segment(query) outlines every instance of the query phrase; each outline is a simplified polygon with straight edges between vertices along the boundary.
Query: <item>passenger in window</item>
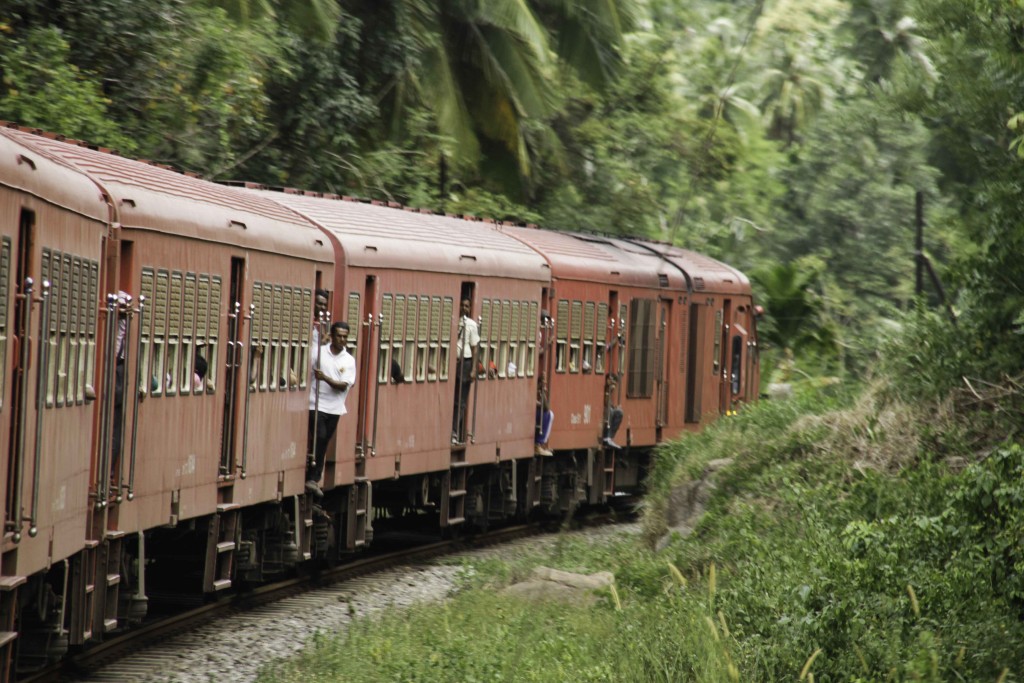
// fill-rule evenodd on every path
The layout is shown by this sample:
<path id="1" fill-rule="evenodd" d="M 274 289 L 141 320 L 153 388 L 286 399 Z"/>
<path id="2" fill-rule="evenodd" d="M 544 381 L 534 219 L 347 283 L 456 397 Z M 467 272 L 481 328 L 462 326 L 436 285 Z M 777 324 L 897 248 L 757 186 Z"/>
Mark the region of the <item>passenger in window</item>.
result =
<path id="1" fill-rule="evenodd" d="M 193 387 L 194 393 L 201 393 L 204 388 L 204 384 L 208 369 L 208 364 L 205 358 L 200 354 L 196 352 L 194 362 Z"/>
<path id="2" fill-rule="evenodd" d="M 538 380 L 536 416 L 535 455 L 542 456 L 552 456 L 553 452 L 548 447 L 554 416 L 549 405 L 545 379 L 542 374 Z"/>
<path id="3" fill-rule="evenodd" d="M 390 376 L 392 384 L 401 384 L 405 383 L 404 373 L 401 366 L 395 358 L 392 358 L 390 365 Z"/>
<path id="4" fill-rule="evenodd" d="M 345 402 L 350 388 L 356 377 L 355 358 L 346 350 L 349 326 L 345 321 L 337 321 L 330 327 L 330 342 L 318 348 L 313 373 L 315 380 L 310 399 L 309 426 L 309 437 L 312 460 L 307 467 L 306 490 L 319 498 L 324 495 L 319 485 L 324 470 L 327 445 L 336 430 L 339 418 L 347 413 Z"/>
<path id="5" fill-rule="evenodd" d="M 623 420 L 623 411 L 616 401 L 617 380 L 614 374 L 610 373 L 605 377 L 605 420 L 602 435 L 602 442 L 605 447 L 617 450 L 622 448 L 613 440 Z"/>
<path id="6" fill-rule="evenodd" d="M 324 289 L 315 289 L 314 304 L 312 327 L 312 343 L 310 348 L 316 350 L 320 345 L 320 323 L 328 319 L 328 310 L 329 292 Z"/>
<path id="7" fill-rule="evenodd" d="M 456 348 L 456 355 L 457 361 L 452 432 L 452 443 L 462 443 L 465 438 L 466 416 L 470 387 L 474 377 L 475 360 L 477 348 L 480 342 L 478 323 L 471 318 L 471 302 L 465 298 L 461 303 Z"/>

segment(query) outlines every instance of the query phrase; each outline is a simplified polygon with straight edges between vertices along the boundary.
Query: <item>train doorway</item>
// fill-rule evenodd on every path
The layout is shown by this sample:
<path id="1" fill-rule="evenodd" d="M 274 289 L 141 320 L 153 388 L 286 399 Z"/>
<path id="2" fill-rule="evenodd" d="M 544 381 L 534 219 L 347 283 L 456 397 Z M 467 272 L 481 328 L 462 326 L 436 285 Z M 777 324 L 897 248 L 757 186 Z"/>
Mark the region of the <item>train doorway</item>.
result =
<path id="1" fill-rule="evenodd" d="M 238 419 L 238 408 L 239 382 L 245 380 L 241 376 L 243 357 L 243 346 L 241 341 L 243 314 L 243 285 L 245 277 L 245 258 L 232 257 L 229 291 L 229 302 L 227 331 L 228 335 L 226 351 L 225 378 L 224 413 L 222 425 L 220 476 L 229 476 L 234 473 L 236 460 L 236 431 Z"/>

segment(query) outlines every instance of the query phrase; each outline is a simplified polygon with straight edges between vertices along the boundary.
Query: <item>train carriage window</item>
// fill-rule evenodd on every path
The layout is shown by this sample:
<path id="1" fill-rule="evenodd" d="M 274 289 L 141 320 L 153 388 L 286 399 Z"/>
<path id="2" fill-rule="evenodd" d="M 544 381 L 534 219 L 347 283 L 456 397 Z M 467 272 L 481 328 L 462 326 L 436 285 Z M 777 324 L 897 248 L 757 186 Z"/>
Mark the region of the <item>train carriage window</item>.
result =
<path id="1" fill-rule="evenodd" d="M 717 376 L 720 370 L 721 364 L 721 352 L 723 329 L 723 311 L 720 309 L 715 311 L 715 323 L 714 338 L 712 358 L 712 375 Z"/>
<path id="2" fill-rule="evenodd" d="M 46 325 L 46 330 L 48 350 L 48 363 L 45 369 L 46 377 L 46 406 L 51 408 L 55 405 L 57 374 L 56 360 L 58 340 L 59 294 L 59 285 L 55 280 L 53 263 L 60 264 L 60 252 L 53 252 L 46 247 L 42 251 L 41 274 L 41 280 L 51 282 L 49 308 L 49 315 Z"/>
<path id="3" fill-rule="evenodd" d="M 592 370 L 595 362 L 594 353 L 595 323 L 595 302 L 586 302 L 584 308 L 583 332 L 582 371 L 589 374 Z"/>
<path id="4" fill-rule="evenodd" d="M 730 369 L 731 391 L 734 396 L 740 393 L 741 381 L 743 339 L 739 334 L 732 337 L 732 343 Z"/>
<path id="5" fill-rule="evenodd" d="M 633 299 L 630 308 L 629 347 L 629 372 L 627 394 L 629 398 L 649 398 L 653 394 L 656 359 L 656 331 L 655 301 L 651 299 Z"/>
<path id="6" fill-rule="evenodd" d="M 403 369 L 404 378 L 406 382 L 412 382 L 415 376 L 416 362 L 416 335 L 419 310 L 417 297 L 414 295 L 408 295 L 407 300 L 405 351 Z"/>
<path id="7" fill-rule="evenodd" d="M 537 318 L 530 317 L 529 312 L 529 301 L 524 301 L 519 304 L 520 317 L 519 315 L 519 345 L 515 363 L 519 377 L 526 377 L 526 341 L 530 332 L 526 328 L 530 326 L 531 321 L 536 321 Z"/>
<path id="8" fill-rule="evenodd" d="M 604 374 L 606 367 L 606 357 L 609 325 L 608 306 L 605 302 L 597 305 L 596 320 L 596 333 L 595 354 L 594 371 L 598 374 Z"/>
<path id="9" fill-rule="evenodd" d="M 527 366 L 527 376 L 532 377 L 535 375 L 536 367 L 537 347 L 538 329 L 540 323 L 539 316 L 539 302 L 530 302 L 530 309 L 529 315 L 525 322 L 527 326 L 527 339 L 528 343 Z"/>
<path id="10" fill-rule="evenodd" d="M 518 358 L 519 350 L 519 336 L 521 323 L 520 318 L 520 302 L 516 301 L 511 301 L 511 324 L 508 339 L 509 348 L 507 362 L 507 377 L 512 378 L 518 376 L 519 364 Z"/>
<path id="11" fill-rule="evenodd" d="M 391 294 L 384 294 L 382 298 L 381 311 L 381 323 L 378 354 L 378 384 L 389 384 L 391 363 L 390 359 L 394 302 Z"/>
<path id="12" fill-rule="evenodd" d="M 140 364 L 141 370 L 139 374 L 142 384 L 138 389 L 142 393 L 149 391 L 147 378 L 151 376 L 150 363 L 151 335 L 152 323 L 154 316 L 154 295 L 155 275 L 153 269 L 143 268 L 141 275 L 140 297 L 144 297 L 144 315 L 139 332 L 141 339 L 141 347 L 140 358 L 136 361 Z"/>
<path id="13" fill-rule="evenodd" d="M 281 385 L 282 379 L 280 371 L 281 367 L 281 357 L 283 353 L 282 340 L 282 321 L 285 314 L 284 306 L 283 285 L 273 285 L 272 294 L 272 308 L 270 318 L 270 347 L 269 372 L 267 380 L 268 389 L 276 392 Z"/>
<path id="14" fill-rule="evenodd" d="M 569 372 L 576 373 L 580 372 L 581 366 L 581 348 L 582 326 L 582 301 L 572 301 L 571 324 L 569 346 Z"/>
<path id="15" fill-rule="evenodd" d="M 207 391 L 212 394 L 216 389 L 216 384 L 219 374 L 219 358 L 218 354 L 219 346 L 219 334 L 221 315 L 221 296 L 222 282 L 220 276 L 213 276 L 210 282 L 209 314 L 208 351 Z"/>
<path id="16" fill-rule="evenodd" d="M 427 364 L 427 377 L 428 381 L 433 382 L 437 380 L 438 376 L 439 346 L 440 331 L 442 326 L 442 308 L 440 295 L 431 297 L 431 322 L 429 336 L 429 356 Z"/>
<path id="17" fill-rule="evenodd" d="M 392 332 L 392 349 L 391 354 L 393 363 L 397 363 L 402 370 L 403 380 L 406 376 L 403 350 L 404 348 L 403 342 L 405 330 L 405 320 L 406 304 L 404 295 L 397 295 L 395 298 L 395 303 L 394 326 Z"/>
<path id="18" fill-rule="evenodd" d="M 302 344 L 302 323 L 304 308 L 303 290 L 296 286 L 292 291 L 291 320 L 291 337 L 288 382 L 290 390 L 297 390 L 300 386 L 302 370 L 301 363 L 303 355 Z"/>
<path id="19" fill-rule="evenodd" d="M 184 281 L 181 330 L 181 342 L 179 374 L 179 392 L 183 395 L 191 394 L 193 390 L 195 367 L 195 348 L 194 343 L 196 303 L 196 273 L 186 273 Z"/>
<path id="20" fill-rule="evenodd" d="M 73 294 L 76 298 L 76 306 L 78 310 L 76 335 L 78 339 L 77 356 L 74 360 L 74 370 L 76 390 L 75 398 L 76 404 L 83 404 L 85 397 L 85 374 L 88 346 L 87 320 L 90 316 L 94 315 L 90 309 L 88 298 L 88 283 L 90 264 L 89 259 L 82 259 L 79 268 L 78 284 Z"/>
<path id="21" fill-rule="evenodd" d="M 305 287 L 302 291 L 302 314 L 304 317 L 299 319 L 300 329 L 300 336 L 302 348 L 300 361 L 301 365 L 298 370 L 300 381 L 300 388 L 305 388 L 308 383 L 308 375 L 311 365 L 310 355 L 311 351 L 310 347 L 311 337 L 311 323 L 313 312 L 313 304 L 312 291 Z"/>
<path id="22" fill-rule="evenodd" d="M 426 381 L 427 367 L 427 344 L 430 327 L 430 299 L 426 296 L 420 296 L 420 309 L 419 322 L 417 330 L 416 373 L 416 381 L 421 382 Z"/>
<path id="23" fill-rule="evenodd" d="M 501 303 L 500 330 L 498 336 L 499 339 L 497 371 L 500 378 L 508 378 L 508 372 L 507 374 L 509 360 L 511 325 L 511 302 L 505 299 Z"/>
<path id="24" fill-rule="evenodd" d="M 348 308 L 346 321 L 350 327 L 350 333 L 348 337 L 347 345 L 350 353 L 355 356 L 357 352 L 362 327 L 360 319 L 360 294 L 357 292 L 350 292 L 348 300 Z"/>
<path id="25" fill-rule="evenodd" d="M 492 300 L 491 305 L 491 322 L 488 335 L 489 343 L 489 352 L 488 366 L 489 373 L 492 366 L 495 378 L 499 375 L 498 368 L 501 363 L 500 353 L 501 339 L 502 301 L 498 300 Z"/>
<path id="26" fill-rule="evenodd" d="M 250 361 L 249 382 L 251 390 L 257 390 L 266 391 L 269 357 L 270 329 L 270 314 L 272 290 L 268 292 L 266 283 L 254 282 L 253 289 L 253 301 L 252 341 L 253 347 L 250 351 Z"/>
<path id="27" fill-rule="evenodd" d="M 168 319 L 168 299 L 170 287 L 170 273 L 165 270 L 158 270 L 156 277 L 156 290 L 153 301 L 154 301 L 152 381 L 151 387 L 153 396 L 159 396 L 163 395 L 167 347 L 166 343 Z"/>
<path id="28" fill-rule="evenodd" d="M 285 285 L 282 289 L 282 308 L 278 315 L 280 331 L 280 350 L 277 376 L 279 377 L 278 387 L 283 390 L 287 390 L 290 384 L 290 379 L 289 375 L 291 354 L 291 325 L 293 305 L 292 296 L 292 288 Z"/>
<path id="29" fill-rule="evenodd" d="M 567 370 L 568 362 L 569 310 L 570 306 L 569 301 L 564 299 L 559 301 L 556 316 L 555 366 L 556 372 L 563 373 Z"/>
<path id="30" fill-rule="evenodd" d="M 68 325 L 68 358 L 66 362 L 66 391 L 64 401 L 67 406 L 75 405 L 77 392 L 77 365 L 80 341 L 78 333 L 78 324 L 80 312 L 78 304 L 78 293 L 81 289 L 82 261 L 81 257 L 73 257 L 71 264 L 71 282 L 68 305 L 69 312 Z"/>
<path id="31" fill-rule="evenodd" d="M 94 379 L 96 352 L 96 327 L 97 323 L 96 306 L 99 295 L 99 261 L 89 260 L 89 282 L 86 309 L 89 313 L 87 320 L 88 352 L 86 358 L 86 365 L 85 382 L 91 386 L 95 386 Z"/>
<path id="32" fill-rule="evenodd" d="M 11 239 L 4 236 L 0 242 L 0 409 L 4 405 L 6 370 L 6 355 L 8 332 L 8 298 L 10 290 L 11 250 Z"/>
<path id="33" fill-rule="evenodd" d="M 491 344 L 492 308 L 490 299 L 483 299 L 481 306 L 481 323 L 479 327 L 480 335 L 479 369 L 478 376 L 479 379 L 486 379 L 491 375 L 488 371 L 489 365 L 493 358 L 491 351 Z"/>
<path id="34" fill-rule="evenodd" d="M 438 366 L 441 381 L 447 381 L 449 376 L 449 367 L 451 332 L 451 327 L 453 320 L 454 305 L 452 297 L 445 297 L 443 301 L 443 310 L 440 325 L 441 334 L 440 355 Z"/>
<path id="35" fill-rule="evenodd" d="M 182 272 L 171 272 L 170 289 L 168 304 L 167 365 L 165 371 L 166 393 L 168 396 L 177 394 L 177 385 L 178 369 L 182 361 L 179 354 L 182 332 L 182 315 L 184 280 Z"/>
<path id="36" fill-rule="evenodd" d="M 72 270 L 72 255 L 64 253 L 60 261 L 59 272 L 59 297 L 57 301 L 51 301 L 51 308 L 57 306 L 59 310 L 59 333 L 58 358 L 54 359 L 57 365 L 57 379 L 56 402 L 57 407 L 65 405 L 68 392 L 68 375 L 70 348 L 70 331 Z M 50 264 L 56 275 L 57 262 Z"/>
<path id="37" fill-rule="evenodd" d="M 196 394 L 204 393 L 212 362 L 209 352 L 209 319 L 210 315 L 209 298 L 209 276 L 201 273 L 197 279 L 196 302 L 196 324 L 194 341 L 196 358 L 201 356 L 206 363 L 207 373 L 203 379 L 201 386 L 195 390 Z"/>

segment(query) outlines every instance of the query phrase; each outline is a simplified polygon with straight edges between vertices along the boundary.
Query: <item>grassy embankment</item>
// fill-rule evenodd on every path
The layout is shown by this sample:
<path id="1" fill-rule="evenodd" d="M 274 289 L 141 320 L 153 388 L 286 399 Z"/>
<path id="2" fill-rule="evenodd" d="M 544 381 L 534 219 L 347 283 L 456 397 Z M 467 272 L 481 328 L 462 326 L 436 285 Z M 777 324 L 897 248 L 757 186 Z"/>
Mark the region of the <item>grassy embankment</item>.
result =
<path id="1" fill-rule="evenodd" d="M 467 589 L 446 605 L 430 605 L 361 622 L 341 637 L 324 637 L 297 659 L 269 670 L 261 681 L 315 683 L 319 681 L 758 681 L 1011 680 L 1024 672 L 1024 577 L 1017 566 L 1024 551 L 1024 449 L 1011 441 L 1019 414 L 1012 391 L 968 392 L 937 403 L 902 403 L 875 387 L 850 391 L 835 387 L 802 389 L 792 400 L 762 403 L 662 450 L 651 485 L 643 539 L 627 538 L 598 547 L 565 538 L 552 554 L 487 562 L 468 574 Z M 612 570 L 617 584 L 595 608 L 571 608 L 558 604 L 525 604 L 498 595 L 495 588 L 525 576 L 531 567 L 541 563 L 572 571 Z M 721 472 L 706 515 L 690 538 L 676 538 L 660 553 L 649 549 L 661 534 L 665 500 L 671 485 L 700 475 L 707 460 L 726 457 L 734 461 Z"/>

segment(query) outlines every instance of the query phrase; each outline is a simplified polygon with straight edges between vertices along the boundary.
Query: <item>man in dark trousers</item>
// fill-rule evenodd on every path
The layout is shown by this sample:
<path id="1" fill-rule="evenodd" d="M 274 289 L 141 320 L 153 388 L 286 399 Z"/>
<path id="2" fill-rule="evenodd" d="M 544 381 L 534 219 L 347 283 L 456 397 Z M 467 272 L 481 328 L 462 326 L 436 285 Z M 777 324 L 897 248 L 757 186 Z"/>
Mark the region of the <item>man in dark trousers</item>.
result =
<path id="1" fill-rule="evenodd" d="M 475 373 L 477 348 L 480 342 L 479 329 L 478 324 L 471 318 L 471 302 L 464 298 L 461 302 L 461 313 L 459 321 L 456 349 L 456 367 L 455 400 L 452 430 L 452 443 L 463 443 L 466 435 L 466 417 L 470 388 Z"/>
<path id="2" fill-rule="evenodd" d="M 343 321 L 337 321 L 330 327 L 330 342 L 317 349 L 313 373 L 315 384 L 310 397 L 309 429 L 313 446 L 313 461 L 307 468 L 306 490 L 320 498 L 324 495 L 319 483 L 324 471 L 327 444 L 335 432 L 340 417 L 347 412 L 345 404 L 348 392 L 356 377 L 355 359 L 347 350 L 347 340 L 349 325 Z"/>

